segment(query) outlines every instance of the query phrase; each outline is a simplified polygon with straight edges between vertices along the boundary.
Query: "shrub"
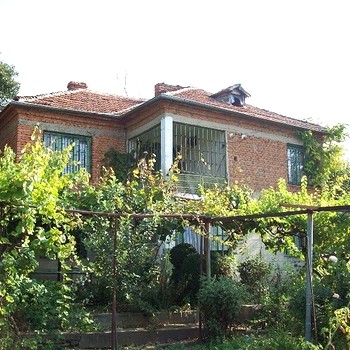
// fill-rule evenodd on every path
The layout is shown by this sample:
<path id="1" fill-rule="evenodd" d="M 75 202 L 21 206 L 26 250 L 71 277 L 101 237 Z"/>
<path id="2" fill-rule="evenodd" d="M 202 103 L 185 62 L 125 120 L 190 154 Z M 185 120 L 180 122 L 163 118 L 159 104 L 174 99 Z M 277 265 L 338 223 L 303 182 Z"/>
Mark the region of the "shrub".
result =
<path id="1" fill-rule="evenodd" d="M 182 243 L 175 246 L 170 252 L 170 261 L 173 266 L 173 269 L 171 278 L 171 282 L 173 289 L 173 300 L 176 305 L 182 306 L 187 303 L 195 304 L 197 300 L 197 295 L 200 284 L 200 256 L 192 245 L 186 243 Z"/>
<path id="2" fill-rule="evenodd" d="M 235 257 L 227 253 L 223 254 L 216 252 L 211 252 L 211 270 L 212 276 L 218 277 L 223 276 L 230 278 L 232 278 L 234 274 L 234 269 L 233 269 L 235 261 Z"/>
<path id="3" fill-rule="evenodd" d="M 202 279 L 202 284 L 198 294 L 199 305 L 201 314 L 202 314 L 204 327 L 205 327 L 209 338 L 222 337 L 229 333 L 236 320 L 244 300 L 245 293 L 242 284 L 226 277 L 221 277 L 217 279 Z"/>
<path id="4" fill-rule="evenodd" d="M 264 298 L 268 292 L 269 278 L 271 269 L 270 265 L 259 256 L 252 258 L 247 260 L 241 263 L 238 267 L 239 272 L 242 284 L 244 284 L 248 293 L 251 295 L 253 303 L 262 303 Z"/>

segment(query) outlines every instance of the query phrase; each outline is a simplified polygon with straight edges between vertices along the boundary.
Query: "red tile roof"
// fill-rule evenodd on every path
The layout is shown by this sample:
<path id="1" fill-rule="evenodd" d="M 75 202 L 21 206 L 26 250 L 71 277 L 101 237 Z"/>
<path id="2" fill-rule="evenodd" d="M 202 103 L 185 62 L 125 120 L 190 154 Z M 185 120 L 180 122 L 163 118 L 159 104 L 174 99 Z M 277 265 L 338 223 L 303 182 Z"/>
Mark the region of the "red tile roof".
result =
<path id="1" fill-rule="evenodd" d="M 74 83 L 79 85 L 74 87 L 74 89 L 66 91 L 33 96 L 18 97 L 17 101 L 33 104 L 93 113 L 112 114 L 117 116 L 121 116 L 137 107 L 141 108 L 144 103 L 153 103 L 153 100 L 161 99 L 163 95 L 170 98 L 174 101 L 189 103 L 197 103 L 220 109 L 226 112 L 232 112 L 266 121 L 273 122 L 298 128 L 307 129 L 319 132 L 325 132 L 325 128 L 309 122 L 288 117 L 263 109 L 247 104 L 243 106 L 238 106 L 216 100 L 213 94 L 197 88 L 176 86 L 167 90 L 167 84 L 157 84 L 165 87 L 164 92 L 160 91 L 155 98 L 150 100 L 142 99 L 137 99 L 92 91 L 83 87 L 79 88 L 81 83 Z"/>
<path id="2" fill-rule="evenodd" d="M 17 101 L 33 104 L 80 111 L 96 113 L 111 114 L 119 115 L 133 107 L 137 106 L 146 101 L 144 100 L 96 92 L 83 88 L 80 89 L 77 89 L 60 92 L 45 94 L 41 95 L 17 97 Z"/>
<path id="3" fill-rule="evenodd" d="M 213 94 L 197 88 L 183 88 L 183 89 L 171 92 L 167 92 L 166 95 L 181 99 L 195 102 L 219 108 L 228 112 L 234 112 L 259 119 L 291 126 L 304 129 L 308 129 L 319 132 L 325 132 L 325 130 L 322 126 L 305 121 L 288 117 L 263 109 L 247 104 L 243 106 L 237 106 L 223 102 L 218 101 L 212 96 Z"/>

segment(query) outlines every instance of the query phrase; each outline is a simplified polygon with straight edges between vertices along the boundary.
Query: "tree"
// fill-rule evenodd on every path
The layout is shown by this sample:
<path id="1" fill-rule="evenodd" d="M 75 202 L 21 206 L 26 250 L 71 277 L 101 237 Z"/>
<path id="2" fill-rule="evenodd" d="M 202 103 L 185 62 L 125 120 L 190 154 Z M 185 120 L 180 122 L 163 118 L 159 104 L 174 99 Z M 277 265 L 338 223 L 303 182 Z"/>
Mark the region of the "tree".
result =
<path id="1" fill-rule="evenodd" d="M 32 143 L 28 144 L 19 156 L 18 162 L 15 153 L 7 146 L 0 158 L 0 331 L 3 326 L 10 324 L 13 330 L 27 329 L 38 331 L 43 331 L 55 326 L 59 328 L 68 323 L 74 293 L 67 272 L 71 270 L 71 265 L 80 264 L 76 254 L 75 241 L 72 231 L 80 222 L 64 211 L 65 207 L 69 206 L 69 197 L 76 186 L 84 186 L 88 178 L 83 172 L 72 175 L 64 175 L 63 171 L 69 160 L 69 148 L 63 152 L 55 152 L 44 147 L 39 135 L 35 135 Z M 58 260 L 61 264 L 62 282 L 48 283 L 35 279 L 32 274 L 38 266 L 38 257 L 44 257 L 51 260 Z"/>
<path id="2" fill-rule="evenodd" d="M 17 95 L 20 87 L 20 83 L 15 80 L 18 74 L 13 66 L 6 63 L 0 60 L 0 110 L 13 98 Z"/>

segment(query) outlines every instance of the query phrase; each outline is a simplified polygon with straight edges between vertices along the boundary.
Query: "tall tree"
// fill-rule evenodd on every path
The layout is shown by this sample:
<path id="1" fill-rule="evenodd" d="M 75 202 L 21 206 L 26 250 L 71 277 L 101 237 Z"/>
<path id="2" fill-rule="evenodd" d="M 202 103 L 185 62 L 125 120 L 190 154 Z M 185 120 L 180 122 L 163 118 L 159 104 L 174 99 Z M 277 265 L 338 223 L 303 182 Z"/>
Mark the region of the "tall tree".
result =
<path id="1" fill-rule="evenodd" d="M 20 87 L 20 83 L 14 79 L 19 75 L 13 66 L 8 64 L 0 60 L 0 110 L 8 103 L 10 99 L 14 98 L 18 92 Z"/>

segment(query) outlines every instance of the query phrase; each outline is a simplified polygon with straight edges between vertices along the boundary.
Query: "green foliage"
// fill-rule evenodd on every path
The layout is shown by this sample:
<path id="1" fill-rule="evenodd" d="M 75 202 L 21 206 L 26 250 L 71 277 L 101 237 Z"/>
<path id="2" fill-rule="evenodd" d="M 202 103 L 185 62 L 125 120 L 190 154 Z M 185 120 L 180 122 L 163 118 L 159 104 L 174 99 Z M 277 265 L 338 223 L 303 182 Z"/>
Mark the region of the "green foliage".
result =
<path id="1" fill-rule="evenodd" d="M 118 309 L 151 313 L 164 305 L 162 295 L 169 280 L 163 275 L 162 259 L 157 252 L 166 236 L 191 225 L 197 234 L 206 234 L 203 216 L 219 217 L 285 211 L 281 204 L 324 206 L 347 205 L 350 201 L 350 193 L 344 190 L 346 175 L 339 180 L 336 170 L 337 149 L 331 143 L 327 148 L 328 156 L 318 163 L 324 166 L 322 191 L 311 193 L 305 176 L 299 192 L 290 192 L 284 180 L 279 181 L 277 189 L 270 188 L 262 191 L 259 199 L 252 199 L 250 190 L 236 185 L 200 190 L 201 201 L 176 197 L 176 163 L 167 179 L 154 169 L 155 159 L 141 159 L 126 178 L 107 169 L 98 183 L 92 184 L 85 172 L 69 175 L 61 173 L 69 160 L 69 149 L 63 152 L 54 152 L 44 148 L 39 140 L 34 140 L 18 157 L 7 147 L 0 159 L 0 199 L 1 203 L 0 250 L 0 322 L 16 331 L 18 327 L 42 331 L 54 328 L 67 329 L 89 326 L 88 318 L 81 325 L 71 318 L 75 311 L 75 289 L 66 272 L 80 264 L 75 243 L 78 238 L 84 244 L 88 275 L 93 277 L 90 281 L 82 278 L 78 287 L 81 301 L 89 305 L 110 302 L 112 286 L 117 286 Z M 350 277 L 343 264 L 328 266 L 323 257 L 334 253 L 343 262 L 349 261 L 350 233 L 350 216 L 345 213 L 323 212 L 314 215 L 314 239 L 315 293 L 320 321 L 329 335 L 340 319 L 344 328 Z M 232 220 L 229 224 L 220 219 L 214 223 L 226 229 L 229 247 L 233 249 L 248 232 L 260 234 L 267 248 L 273 251 L 281 251 L 304 259 L 306 246 L 296 244 L 296 240 L 303 241 L 306 235 L 306 215 L 294 215 L 286 217 Z M 243 287 L 229 279 L 220 278 L 205 282 L 198 294 L 210 334 L 225 335 L 233 324 L 243 297 Z M 242 267 L 242 276 L 257 301 L 270 302 L 268 311 L 273 324 L 286 326 L 291 320 L 302 325 L 302 320 L 290 312 L 283 322 L 277 315 L 289 302 L 291 309 L 298 310 L 298 300 L 293 296 L 304 294 L 303 287 L 291 286 L 271 291 L 271 282 L 266 292 L 266 271 L 263 262 Z M 173 258 L 174 272 L 171 280 L 183 304 L 189 302 L 195 303 L 199 280 L 199 257 L 194 248 L 187 247 L 184 254 Z M 33 279 L 31 274 L 37 267 L 40 256 L 59 260 L 62 265 L 62 282 L 51 285 Z M 63 208 L 92 210 L 103 214 L 84 216 L 68 214 Z M 228 274 L 230 262 L 224 260 L 215 272 L 216 276 Z M 193 219 L 173 218 L 164 219 L 163 214 L 193 214 Z M 328 298 L 335 293 L 340 295 L 338 302 Z M 114 257 L 117 263 L 115 271 L 111 270 Z M 300 314 L 304 315 L 304 305 L 300 303 Z M 117 213 L 117 219 L 107 213 Z M 116 248 L 113 240 L 116 232 Z M 299 286 L 305 282 L 300 278 Z M 273 309 L 274 304 L 282 307 Z"/>
<path id="2" fill-rule="evenodd" d="M 234 274 L 235 263 L 235 259 L 234 255 L 230 254 L 230 252 L 225 252 L 225 254 L 224 254 L 217 252 L 211 252 L 211 273 L 213 277 L 218 277 L 222 276 L 230 278 L 233 278 Z"/>
<path id="3" fill-rule="evenodd" d="M 120 181 L 124 183 L 126 182 L 130 174 L 137 164 L 134 155 L 130 153 L 121 153 L 117 151 L 113 148 L 110 148 L 105 154 L 104 160 L 104 164 L 106 168 L 112 168 L 116 177 Z"/>
<path id="4" fill-rule="evenodd" d="M 218 337 L 223 337 L 231 333 L 231 327 L 233 327 L 237 321 L 237 317 L 245 299 L 245 293 L 244 288 L 240 283 L 225 277 L 221 277 L 217 279 L 201 279 L 201 286 L 198 295 L 199 307 L 203 317 L 203 323 L 210 339 L 214 339 Z"/>
<path id="5" fill-rule="evenodd" d="M 8 101 L 15 97 L 19 91 L 20 85 L 15 79 L 18 74 L 13 66 L 6 63 L 0 60 L 0 111 L 8 102 Z"/>
<path id="6" fill-rule="evenodd" d="M 99 183 L 89 185 L 73 194 L 76 199 L 72 202 L 79 203 L 79 208 L 99 212 L 116 213 L 121 214 L 115 229 L 116 222 L 112 217 L 95 215 L 84 219 L 84 225 L 82 229 L 82 240 L 92 259 L 88 262 L 93 275 L 93 280 L 85 286 L 89 291 L 81 296 L 86 302 L 91 304 L 105 303 L 110 300 L 111 291 L 114 284 L 118 286 L 117 291 L 118 310 L 123 311 L 139 311 L 147 313 L 154 312 L 160 305 L 162 298 L 158 295 L 163 288 L 158 281 L 162 280 L 161 259 L 158 254 L 161 241 L 175 227 L 181 227 L 181 221 L 177 223 L 160 217 L 160 214 L 181 212 L 182 203 L 173 197 L 173 185 L 171 181 L 165 181 L 160 173 L 154 171 L 154 158 L 147 161 L 143 159 L 138 162 L 137 167 L 131 172 L 127 181 L 123 184 L 111 170 L 105 172 Z M 132 218 L 131 214 L 151 214 L 146 218 Z M 112 270 L 114 256 L 117 262 L 115 275 Z M 114 230 L 116 234 L 116 250 L 114 250 Z"/>
<path id="7" fill-rule="evenodd" d="M 170 262 L 172 263 L 173 267 L 171 278 L 171 285 L 173 297 L 173 302 L 175 305 L 182 306 L 186 304 L 195 305 L 197 300 L 196 299 L 200 284 L 200 256 L 192 245 L 186 243 L 182 243 L 177 245 L 170 250 Z"/>
<path id="8" fill-rule="evenodd" d="M 178 344 L 162 346 L 156 346 L 155 349 L 160 350 L 184 350 L 190 348 L 193 350 L 205 350 L 209 349 L 218 350 L 293 350 L 320 350 L 324 348 L 306 342 L 302 337 L 295 337 L 289 334 L 288 332 L 279 330 L 273 330 L 262 334 L 251 334 L 237 335 L 233 338 L 202 344 Z M 142 349 L 139 347 L 131 347 L 130 350 Z"/>
<path id="9" fill-rule="evenodd" d="M 271 273 L 271 268 L 269 264 L 259 256 L 252 258 L 250 258 L 243 262 L 238 266 L 238 269 L 242 283 L 251 297 L 251 302 L 259 304 L 262 303 L 268 292 L 269 280 Z"/>
<path id="10" fill-rule="evenodd" d="M 298 133 L 304 143 L 305 151 L 304 175 L 306 175 L 310 184 L 311 185 L 316 186 L 322 189 L 326 187 L 335 191 L 335 194 L 344 191 L 344 186 L 349 180 L 349 165 L 344 159 L 344 151 L 341 144 L 347 137 L 345 124 L 339 124 L 335 126 L 327 128 L 326 133 L 322 142 L 313 135 L 312 131 L 302 131 Z"/>
<path id="11" fill-rule="evenodd" d="M 321 270 L 315 271 L 313 277 L 313 295 L 315 308 L 316 324 L 314 331 L 315 336 L 322 345 L 328 344 L 330 350 L 334 346 L 337 348 L 345 348 L 349 335 L 348 330 L 349 322 L 346 311 L 350 304 L 349 285 L 350 274 L 345 265 L 341 261 L 335 264 L 331 262 L 326 262 Z M 300 277 L 299 281 L 292 286 L 289 291 L 289 305 L 288 312 L 290 317 L 291 323 L 294 327 L 294 332 L 302 333 L 305 320 L 305 304 L 306 300 L 305 279 Z M 299 323 L 299 329 L 295 328 Z"/>
<path id="12" fill-rule="evenodd" d="M 173 265 L 175 270 L 176 269 L 181 269 L 181 268 L 184 264 L 184 260 L 189 256 L 197 253 L 196 249 L 190 244 L 186 243 L 181 243 L 172 248 L 170 252 L 170 261 Z"/>
<path id="13" fill-rule="evenodd" d="M 38 134 L 33 136 L 33 142 L 27 145 L 19 157 L 18 162 L 13 151 L 6 147 L 0 159 L 0 201 L 1 205 L 0 226 L 0 326 L 9 322 L 16 331 L 21 328 L 41 331 L 48 328 L 45 318 L 40 326 L 34 319 L 40 310 L 51 310 L 47 312 L 57 316 L 57 321 L 62 327 L 66 322 L 70 308 L 71 292 L 69 285 L 69 279 L 66 272 L 70 270 L 72 265 L 79 265 L 79 260 L 75 253 L 75 238 L 70 232 L 80 223 L 61 209 L 65 204 L 66 199 L 74 188 L 85 183 L 87 179 L 84 173 L 73 176 L 63 175 L 62 172 L 69 160 L 69 149 L 64 152 L 54 152 L 45 148 Z M 44 283 L 33 279 L 32 274 L 38 266 L 38 257 L 60 261 L 62 268 L 62 282 L 59 287 L 48 289 Z M 51 303 L 59 289 L 61 303 Z M 24 312 L 27 307 L 28 313 L 24 316 Z"/>

